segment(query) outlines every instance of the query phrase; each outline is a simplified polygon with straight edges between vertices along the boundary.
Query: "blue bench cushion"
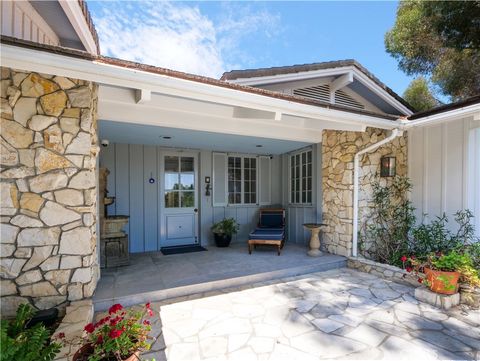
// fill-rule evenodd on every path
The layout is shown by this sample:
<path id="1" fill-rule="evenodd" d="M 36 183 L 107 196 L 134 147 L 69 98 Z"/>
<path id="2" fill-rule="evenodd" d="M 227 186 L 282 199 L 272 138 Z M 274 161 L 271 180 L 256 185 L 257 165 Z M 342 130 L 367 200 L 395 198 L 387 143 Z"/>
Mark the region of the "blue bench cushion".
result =
<path id="1" fill-rule="evenodd" d="M 260 216 L 260 220 L 259 225 L 262 227 L 276 228 L 280 228 L 284 226 L 283 221 L 283 213 L 275 212 L 270 213 L 265 211 L 264 210 Z"/>
<path id="2" fill-rule="evenodd" d="M 249 234 L 249 239 L 254 240 L 283 240 L 284 236 L 284 232 L 283 230 L 275 229 L 263 229 L 257 228 L 257 229 Z"/>

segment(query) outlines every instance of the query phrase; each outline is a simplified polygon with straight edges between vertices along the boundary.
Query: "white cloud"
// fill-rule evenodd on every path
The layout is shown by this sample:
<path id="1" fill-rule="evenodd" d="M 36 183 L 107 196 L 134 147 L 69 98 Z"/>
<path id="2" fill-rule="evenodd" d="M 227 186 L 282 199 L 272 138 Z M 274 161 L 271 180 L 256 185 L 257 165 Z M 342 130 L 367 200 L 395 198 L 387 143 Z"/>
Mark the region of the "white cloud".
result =
<path id="1" fill-rule="evenodd" d="M 222 14 L 217 18 L 215 23 L 200 11 L 198 7 L 176 2 L 152 2 L 131 3 L 119 2 L 113 3 L 109 2 L 103 3 L 101 12 L 94 13 L 94 21 L 99 34 L 102 53 L 106 55 L 206 76 L 218 77 L 226 70 L 252 61 L 252 55 L 238 45 L 249 36 L 253 36 L 260 31 L 263 36 L 272 36 L 278 27 L 279 17 L 266 11 L 253 12 L 248 6 L 228 5 L 222 6 Z"/>

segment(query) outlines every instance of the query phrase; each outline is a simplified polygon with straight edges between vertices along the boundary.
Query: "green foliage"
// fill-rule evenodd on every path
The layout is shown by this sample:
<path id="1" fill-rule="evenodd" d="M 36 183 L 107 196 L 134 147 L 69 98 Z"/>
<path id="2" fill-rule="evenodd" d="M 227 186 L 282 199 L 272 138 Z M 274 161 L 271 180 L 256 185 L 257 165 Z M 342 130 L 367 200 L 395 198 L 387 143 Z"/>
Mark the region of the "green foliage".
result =
<path id="1" fill-rule="evenodd" d="M 480 241 L 477 241 L 477 242 L 470 243 L 472 244 L 466 246 L 465 250 L 470 256 L 472 260 L 473 267 L 478 270 L 480 270 Z"/>
<path id="2" fill-rule="evenodd" d="M 430 253 L 447 252 L 451 250 L 464 248 L 474 243 L 474 229 L 471 223 L 473 215 L 469 210 L 457 211 L 454 218 L 458 226 L 457 232 L 453 232 L 447 227 L 448 219 L 445 214 L 428 223 L 423 222 L 418 226 L 412 229 L 413 242 L 411 242 L 409 253 L 419 255 L 426 255 Z"/>
<path id="3" fill-rule="evenodd" d="M 432 94 L 429 89 L 428 84 L 424 77 L 420 77 L 413 80 L 403 94 L 403 98 L 417 111 L 425 111 L 435 107 L 440 104 L 439 103 Z"/>
<path id="4" fill-rule="evenodd" d="M 452 251 L 446 254 L 431 258 L 431 264 L 435 270 L 452 272 L 458 270 L 463 267 L 467 266 L 471 266 L 472 262 L 470 256 L 467 254 L 461 254 L 454 251 Z"/>
<path id="5" fill-rule="evenodd" d="M 2 320 L 0 334 L 0 361 L 49 361 L 54 359 L 55 355 L 59 352 L 61 345 L 55 342 L 50 342 L 51 332 L 46 329 L 44 325 L 39 324 L 27 329 L 26 324 L 33 315 L 33 309 L 27 304 L 21 304 L 17 310 L 16 317 L 13 321 Z"/>
<path id="6" fill-rule="evenodd" d="M 232 236 L 232 235 L 237 233 L 239 229 L 239 225 L 234 218 L 228 218 L 214 224 L 211 228 L 212 232 L 218 234 L 223 234 Z"/>
<path id="7" fill-rule="evenodd" d="M 409 0 L 401 2 L 398 8 L 396 21 L 392 29 L 386 33 L 385 38 L 386 51 L 399 61 L 399 67 L 409 75 L 417 75 L 421 74 L 431 76 L 431 80 L 445 95 L 449 95 L 454 100 L 476 95 L 480 92 L 480 54 L 479 50 L 480 40 L 480 28 L 478 22 L 480 15 L 480 1 L 431 1 Z"/>
<path id="8" fill-rule="evenodd" d="M 409 234 L 415 222 L 414 209 L 408 195 L 412 187 L 408 178 L 398 176 L 393 179 L 392 185 L 386 186 L 381 186 L 379 182 L 373 184 L 373 203 L 372 212 L 364 224 L 359 235 L 360 243 L 360 249 L 364 255 L 377 261 L 384 263 L 400 265 L 400 257 L 408 252 L 408 244 Z"/>

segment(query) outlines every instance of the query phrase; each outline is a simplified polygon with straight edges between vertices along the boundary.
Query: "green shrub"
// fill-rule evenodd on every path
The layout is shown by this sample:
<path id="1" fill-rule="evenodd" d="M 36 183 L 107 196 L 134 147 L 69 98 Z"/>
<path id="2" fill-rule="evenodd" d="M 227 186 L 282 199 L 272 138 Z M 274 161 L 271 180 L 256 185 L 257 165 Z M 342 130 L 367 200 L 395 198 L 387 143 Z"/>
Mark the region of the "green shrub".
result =
<path id="1" fill-rule="evenodd" d="M 474 235 L 474 228 L 471 221 L 474 215 L 468 210 L 464 210 L 455 212 L 454 220 L 458 225 L 458 232 L 451 232 L 447 226 L 449 218 L 444 214 L 427 224 L 423 222 L 419 226 L 412 229 L 412 241 L 410 242 L 409 253 L 419 255 L 426 255 L 433 252 L 441 252 L 445 253 L 456 249 L 458 250 L 467 247 L 475 242 Z"/>
<path id="2" fill-rule="evenodd" d="M 26 328 L 26 325 L 33 315 L 33 309 L 27 304 L 21 304 L 17 310 L 16 317 L 13 321 L 2 320 L 0 330 L 0 361 L 50 361 L 54 359 L 55 355 L 59 352 L 61 345 L 55 342 L 50 342 L 51 332 L 45 328 L 43 324 L 37 324 L 30 328 Z"/>
<path id="3" fill-rule="evenodd" d="M 393 179 L 392 185 L 384 186 L 377 182 L 373 184 L 373 201 L 374 205 L 371 213 L 364 223 L 359 236 L 361 253 L 365 256 L 379 262 L 402 266 L 400 261 L 401 256 L 408 253 L 409 237 L 411 230 L 415 223 L 414 209 L 408 196 L 412 186 L 408 178 L 398 176 Z"/>

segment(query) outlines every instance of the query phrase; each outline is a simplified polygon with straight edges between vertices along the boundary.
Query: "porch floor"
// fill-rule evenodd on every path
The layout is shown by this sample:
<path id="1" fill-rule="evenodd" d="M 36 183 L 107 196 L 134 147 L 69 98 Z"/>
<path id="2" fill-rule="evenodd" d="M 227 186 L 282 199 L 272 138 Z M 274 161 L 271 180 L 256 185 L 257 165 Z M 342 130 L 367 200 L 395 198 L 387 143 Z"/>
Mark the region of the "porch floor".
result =
<path id="1" fill-rule="evenodd" d="M 259 247 L 249 256 L 246 244 L 234 244 L 227 248 L 209 247 L 208 251 L 164 256 L 161 252 L 155 252 L 131 255 L 131 262 L 129 266 L 120 267 L 109 269 L 102 269 L 101 276 L 93 299 L 96 311 L 106 310 L 113 303 L 121 303 L 126 306 L 151 301 L 157 301 L 230 287 L 235 287 L 273 279 L 329 270 L 346 266 L 346 257 L 327 254 L 318 258 L 306 256 L 306 247 L 293 244 L 286 244 L 282 252 L 281 256 L 277 256 L 276 250 L 269 247 Z"/>

